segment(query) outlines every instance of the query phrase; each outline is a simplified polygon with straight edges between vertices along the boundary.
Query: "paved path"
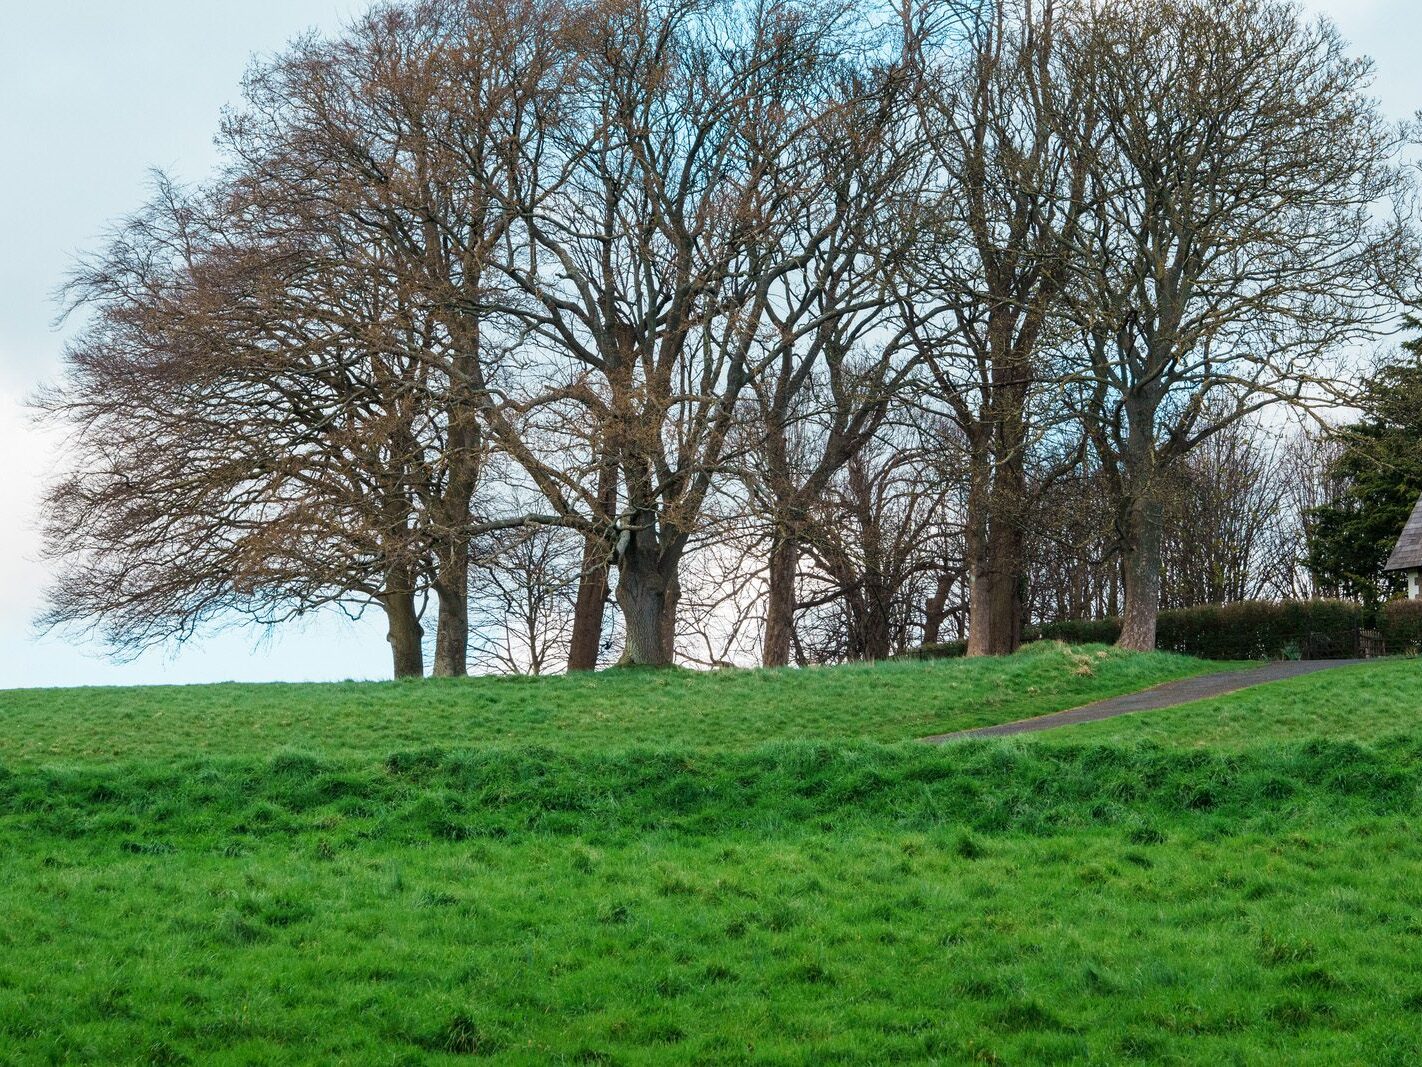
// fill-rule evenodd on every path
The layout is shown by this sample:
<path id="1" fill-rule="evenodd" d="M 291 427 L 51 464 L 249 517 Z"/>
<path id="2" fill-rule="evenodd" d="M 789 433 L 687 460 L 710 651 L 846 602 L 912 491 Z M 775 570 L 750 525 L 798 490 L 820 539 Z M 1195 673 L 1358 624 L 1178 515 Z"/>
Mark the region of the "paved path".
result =
<path id="1" fill-rule="evenodd" d="M 1285 661 L 1247 669 L 1202 675 L 1169 682 L 1141 691 L 1104 700 L 1073 709 L 1023 720 L 922 738 L 927 743 L 940 743 L 972 737 L 1007 736 L 1050 729 L 1138 712 L 1165 708 L 1222 695 L 1239 689 L 1300 676 L 1323 670 L 1366 662 L 1358 659 Z"/>

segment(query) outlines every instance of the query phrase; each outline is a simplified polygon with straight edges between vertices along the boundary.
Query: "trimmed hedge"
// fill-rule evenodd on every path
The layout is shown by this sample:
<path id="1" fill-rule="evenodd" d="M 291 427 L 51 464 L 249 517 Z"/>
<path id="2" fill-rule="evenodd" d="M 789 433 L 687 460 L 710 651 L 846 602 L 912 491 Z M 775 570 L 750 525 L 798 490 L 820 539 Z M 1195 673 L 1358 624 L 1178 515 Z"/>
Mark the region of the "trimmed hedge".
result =
<path id="1" fill-rule="evenodd" d="M 1114 644 L 1120 636 L 1121 620 L 1115 616 L 1101 619 L 1087 620 L 1066 620 L 1041 626 L 1029 626 L 1024 629 L 1023 642 L 1039 640 L 1059 640 L 1071 645 L 1092 644 Z"/>
<path id="2" fill-rule="evenodd" d="M 960 658 L 966 655 L 967 643 L 965 639 L 953 641 L 922 645 L 905 651 L 891 658 L 896 659 L 918 659 L 923 660 L 945 658 Z"/>
<path id="3" fill-rule="evenodd" d="M 1249 601 L 1162 611 L 1157 620 L 1157 649 L 1203 658 L 1223 660 L 1340 659 L 1360 656 L 1360 631 L 1369 621 L 1360 605 L 1342 600 Z M 1375 624 L 1388 654 L 1422 655 L 1422 600 L 1390 601 L 1381 607 Z M 1092 620 L 1067 620 L 1024 629 L 1023 641 L 1058 640 L 1071 645 L 1116 643 L 1122 624 L 1117 617 Z M 966 651 L 966 641 L 954 641 L 907 650 L 901 658 L 928 659 L 962 657 Z"/>
<path id="4" fill-rule="evenodd" d="M 1308 658 L 1350 658 L 1357 655 L 1361 610 L 1357 604 L 1336 600 L 1250 601 L 1163 611 L 1158 617 L 1157 644 L 1158 649 L 1209 659 L 1238 660 Z M 1028 638 L 1056 639 L 1072 643 L 1114 643 L 1120 635 L 1120 619 L 1109 618 L 1100 620 L 1072 620 L 1031 628 Z"/>
<path id="5" fill-rule="evenodd" d="M 1163 625 L 1158 628 L 1157 647 L 1210 659 L 1247 659 L 1350 658 L 1357 655 L 1361 610 L 1358 605 L 1334 600 L 1270 602 L 1248 601 L 1219 606 L 1206 606 L 1161 613 Z"/>
<path id="6" fill-rule="evenodd" d="M 1377 624 L 1389 654 L 1405 654 L 1414 655 L 1422 652 L 1422 600 L 1394 600 L 1383 605 Z"/>

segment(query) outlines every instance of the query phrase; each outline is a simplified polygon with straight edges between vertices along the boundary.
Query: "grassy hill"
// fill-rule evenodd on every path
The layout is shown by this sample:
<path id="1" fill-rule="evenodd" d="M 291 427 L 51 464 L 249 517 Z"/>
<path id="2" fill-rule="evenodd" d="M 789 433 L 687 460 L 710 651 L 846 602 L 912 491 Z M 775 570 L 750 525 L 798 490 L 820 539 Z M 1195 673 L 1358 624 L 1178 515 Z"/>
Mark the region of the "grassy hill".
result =
<path id="1" fill-rule="evenodd" d="M 1042 741 L 1061 743 L 1148 741 L 1174 747 L 1202 747 L 1237 750 L 1276 742 L 1322 739 L 1376 742 L 1422 732 L 1422 660 L 1398 659 L 1331 670 L 1144 715 L 1123 716 L 1040 735 Z"/>
<path id="2" fill-rule="evenodd" d="M 1127 655 L 1101 648 L 1072 652 L 1062 646 L 1044 645 L 1005 660 L 904 662 L 805 670 L 613 671 L 572 677 L 435 679 L 412 682 L 88 688 L 0 691 L 0 762 L 93 763 L 195 756 L 253 756 L 295 750 L 327 756 L 380 756 L 408 748 L 538 744 L 572 748 L 672 747 L 714 751 L 745 750 L 772 740 L 901 740 L 1047 713 L 1192 674 L 1227 668 L 1169 654 Z"/>
<path id="3" fill-rule="evenodd" d="M 1202 707 L 1148 713 L 1180 724 L 1154 741 L 1047 738 L 921 746 L 910 737 L 1055 710 L 1209 667 L 1177 658 L 1043 648 L 1010 659 L 713 675 L 630 673 L 569 680 L 0 692 L 0 1062 L 491 1063 L 1161 1062 L 1416 1062 L 1422 1051 L 1422 840 L 1416 832 L 1422 777 L 1422 663 L 1384 663 L 1277 684 L 1295 718 L 1261 743 L 1194 747 L 1187 734 L 1213 721 Z M 1326 714 L 1343 692 L 1393 702 L 1387 741 L 1362 744 Z M 1283 701 L 1248 696 L 1264 721 Z"/>

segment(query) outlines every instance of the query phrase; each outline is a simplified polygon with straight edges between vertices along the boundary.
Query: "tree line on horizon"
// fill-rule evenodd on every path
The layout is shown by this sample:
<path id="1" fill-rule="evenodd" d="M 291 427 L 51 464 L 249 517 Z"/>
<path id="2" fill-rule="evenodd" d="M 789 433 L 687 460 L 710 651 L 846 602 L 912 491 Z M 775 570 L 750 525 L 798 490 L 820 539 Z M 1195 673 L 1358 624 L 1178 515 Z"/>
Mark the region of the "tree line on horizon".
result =
<path id="1" fill-rule="evenodd" d="M 1152 649 L 1161 606 L 1359 589 L 1311 538 L 1320 508 L 1347 508 L 1349 444 L 1314 427 L 1329 404 L 1357 402 L 1358 350 L 1392 329 L 1416 286 L 1419 255 L 1406 127 L 1388 123 L 1369 94 L 1371 64 L 1352 56 L 1332 25 L 1280 0 L 1150 0 L 1104 5 L 1021 0 L 905 0 L 896 6 L 803 0 L 421 0 L 380 4 L 333 36 L 309 35 L 252 68 L 219 130 L 220 168 L 195 187 L 158 175 L 152 199 L 75 267 L 64 301 L 84 321 L 39 409 L 69 433 L 65 467 L 44 500 L 45 551 L 55 573 L 43 624 L 96 633 L 123 654 L 239 619 L 270 627 L 321 608 L 384 610 L 396 677 L 423 674 L 432 615 L 433 673 L 756 661 L 769 665 L 883 658 L 916 643 L 964 637 L 970 655 L 1012 652 L 1029 621 L 1120 614 L 1122 648 Z"/>

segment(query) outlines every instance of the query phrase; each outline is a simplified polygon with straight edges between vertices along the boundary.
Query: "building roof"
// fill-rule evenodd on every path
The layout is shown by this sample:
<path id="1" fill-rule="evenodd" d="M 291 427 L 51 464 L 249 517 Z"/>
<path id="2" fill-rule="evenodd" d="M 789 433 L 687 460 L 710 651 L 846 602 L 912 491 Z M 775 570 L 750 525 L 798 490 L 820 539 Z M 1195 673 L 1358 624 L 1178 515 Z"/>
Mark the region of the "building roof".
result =
<path id="1" fill-rule="evenodd" d="M 1417 502 L 1385 566 L 1388 571 L 1422 568 L 1422 497 Z"/>

